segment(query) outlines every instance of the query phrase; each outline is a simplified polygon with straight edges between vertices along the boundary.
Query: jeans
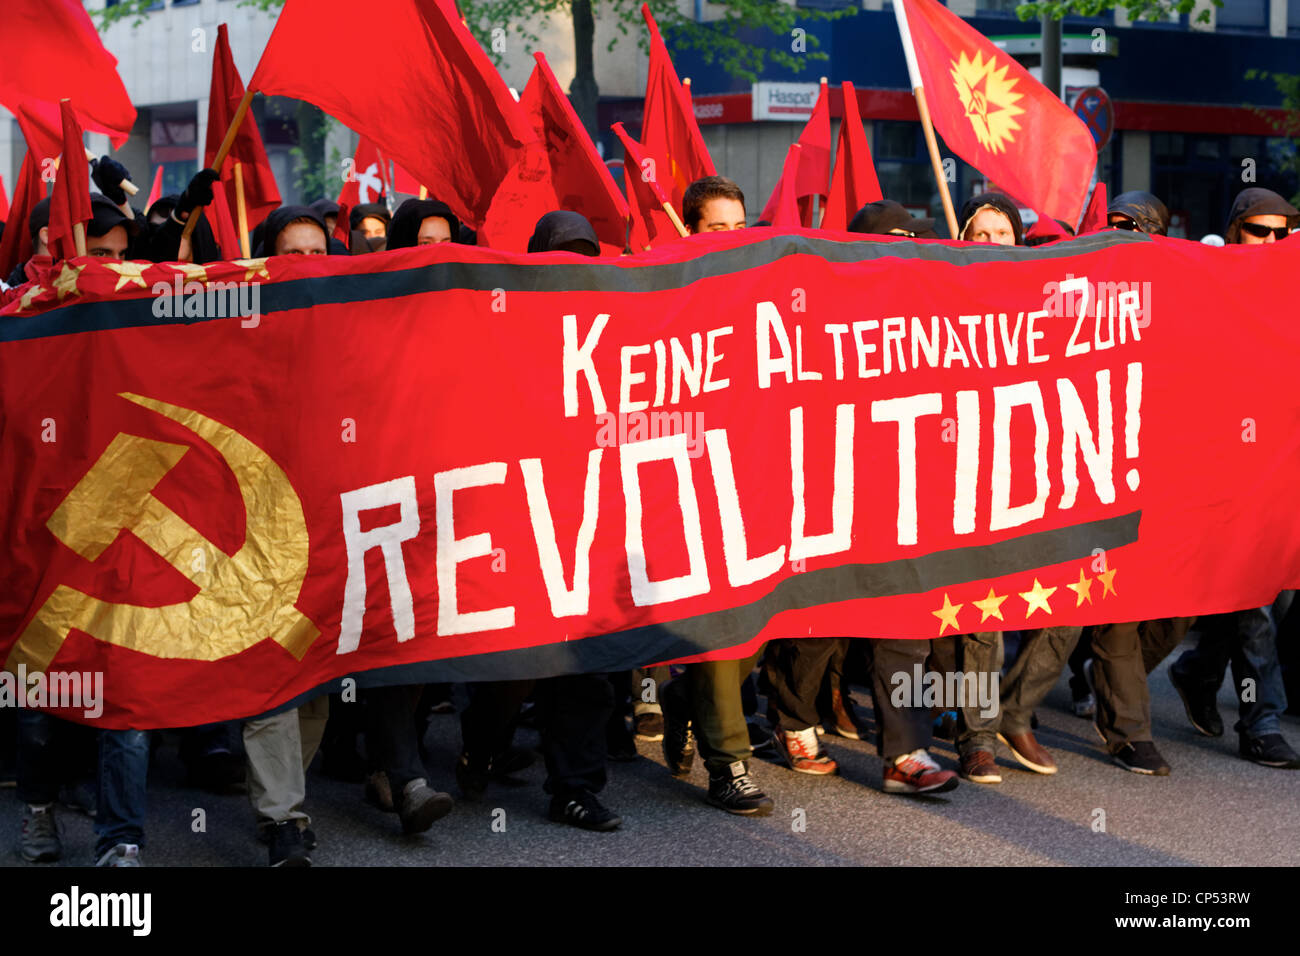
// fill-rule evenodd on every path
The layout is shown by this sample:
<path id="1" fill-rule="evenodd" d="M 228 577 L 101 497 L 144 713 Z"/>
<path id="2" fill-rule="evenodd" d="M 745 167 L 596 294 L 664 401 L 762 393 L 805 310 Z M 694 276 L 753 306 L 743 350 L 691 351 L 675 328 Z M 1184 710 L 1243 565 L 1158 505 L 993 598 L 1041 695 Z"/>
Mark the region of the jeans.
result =
<path id="1" fill-rule="evenodd" d="M 1181 680 L 1209 694 L 1217 694 L 1230 663 L 1235 685 L 1234 694 L 1239 700 L 1239 719 L 1234 728 L 1239 734 L 1254 737 L 1280 733 L 1280 716 L 1288 706 L 1278 655 L 1276 623 L 1284 617 L 1294 597 L 1295 591 L 1282 591 L 1272 606 L 1201 617 L 1197 626 L 1200 636 L 1197 646 L 1183 653 L 1171 668 Z M 1254 683 L 1254 692 L 1248 701 L 1243 694 L 1243 683 L 1247 679 Z"/>
<path id="2" fill-rule="evenodd" d="M 128 730 L 102 730 L 99 735 L 98 786 L 97 812 L 94 827 L 96 835 L 96 859 L 119 844 L 135 844 L 143 848 L 147 776 L 150 751 L 150 740 L 148 731 Z"/>

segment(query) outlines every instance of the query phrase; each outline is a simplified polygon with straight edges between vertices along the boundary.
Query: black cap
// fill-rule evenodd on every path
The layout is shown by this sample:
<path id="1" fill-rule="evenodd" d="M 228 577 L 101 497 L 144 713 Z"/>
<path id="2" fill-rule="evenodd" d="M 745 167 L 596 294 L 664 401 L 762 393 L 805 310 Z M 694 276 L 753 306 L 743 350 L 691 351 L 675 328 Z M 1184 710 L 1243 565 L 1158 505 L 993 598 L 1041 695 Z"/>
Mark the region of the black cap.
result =
<path id="1" fill-rule="evenodd" d="M 1168 234 L 1170 215 L 1166 206 L 1158 197 L 1146 191 L 1128 191 L 1116 196 L 1109 204 L 1107 210 L 1108 217 L 1113 214 L 1122 215 L 1136 222 L 1143 233 L 1164 236 Z"/>
<path id="2" fill-rule="evenodd" d="M 124 227 L 129 237 L 135 237 L 140 232 L 140 224 L 138 220 L 128 217 L 110 200 L 101 194 L 91 193 L 91 206 L 93 217 L 86 227 L 87 236 L 100 238 L 119 225 Z"/>
<path id="3" fill-rule="evenodd" d="M 934 218 L 914 218 L 903 205 L 895 201 L 883 199 L 865 205 L 854 215 L 847 228 L 851 232 L 886 235 L 896 228 L 918 235 L 927 232 L 932 232 L 935 222 Z"/>

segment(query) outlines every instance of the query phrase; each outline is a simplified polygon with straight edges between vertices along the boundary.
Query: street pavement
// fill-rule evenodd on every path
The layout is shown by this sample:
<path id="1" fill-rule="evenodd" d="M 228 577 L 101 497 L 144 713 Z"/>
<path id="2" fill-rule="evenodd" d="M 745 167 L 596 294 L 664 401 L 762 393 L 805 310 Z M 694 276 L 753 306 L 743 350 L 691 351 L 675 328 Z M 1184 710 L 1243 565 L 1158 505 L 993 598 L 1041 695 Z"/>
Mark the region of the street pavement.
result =
<path id="1" fill-rule="evenodd" d="M 454 810 L 422 835 L 402 836 L 397 819 L 362 802 L 362 785 L 337 782 L 314 771 L 308 778 L 308 806 L 320 843 L 313 862 L 325 866 L 845 865 L 1294 866 L 1300 863 L 1300 772 L 1260 767 L 1237 757 L 1229 679 L 1219 701 L 1228 730 L 1221 739 L 1201 738 L 1190 726 L 1166 672 L 1173 655 L 1151 677 L 1155 741 L 1174 772 L 1163 779 L 1132 774 L 1112 765 L 1089 722 L 1069 714 L 1070 695 L 1064 676 L 1038 710 L 1038 738 L 1057 758 L 1061 770 L 1051 778 L 1024 771 L 1001 749 L 1002 785 L 987 786 L 962 781 L 956 790 L 934 797 L 885 795 L 873 740 L 821 739 L 842 770 L 836 778 L 811 777 L 756 758 L 752 765 L 758 783 L 777 803 L 769 818 L 734 817 L 705 803 L 706 773 L 698 761 L 689 779 L 675 780 L 666 772 L 659 743 L 639 742 L 640 760 L 613 764 L 601 800 L 624 817 L 621 830 L 604 835 L 548 822 L 542 761 L 520 774 L 521 786 L 493 786 L 480 804 L 460 800 L 452 772 L 461 741 L 457 716 L 437 716 L 429 735 L 431 783 L 458 798 Z M 150 778 L 145 865 L 265 866 L 268 851 L 253 839 L 252 813 L 245 795 L 218 796 L 185 787 L 175 748 L 169 744 L 156 752 Z M 89 864 L 94 838 L 87 817 L 61 809 L 65 858 L 57 866 Z M 24 866 L 16 851 L 22 811 L 12 789 L 0 790 L 0 838 L 8 843 L 5 865 Z M 944 766 L 957 769 L 953 745 L 937 740 L 932 751 Z M 1285 717 L 1282 730 L 1293 745 L 1300 745 L 1300 719 Z M 521 729 L 515 743 L 536 747 L 536 732 Z M 870 719 L 869 695 L 857 689 L 859 713 Z"/>

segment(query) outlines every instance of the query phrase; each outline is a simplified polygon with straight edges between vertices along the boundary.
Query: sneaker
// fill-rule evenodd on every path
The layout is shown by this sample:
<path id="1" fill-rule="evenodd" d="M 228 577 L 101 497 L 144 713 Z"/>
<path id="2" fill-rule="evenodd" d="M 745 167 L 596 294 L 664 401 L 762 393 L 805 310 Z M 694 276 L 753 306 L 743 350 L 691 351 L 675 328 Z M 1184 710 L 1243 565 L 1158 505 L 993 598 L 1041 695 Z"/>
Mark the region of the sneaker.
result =
<path id="1" fill-rule="evenodd" d="M 661 697 L 661 705 L 663 709 L 664 733 L 662 744 L 666 764 L 669 771 L 673 776 L 686 776 L 692 768 L 695 754 L 694 740 L 687 715 L 681 712 L 684 708 L 671 697 Z"/>
<path id="2" fill-rule="evenodd" d="M 26 808 L 22 824 L 20 846 L 21 855 L 27 862 L 54 862 L 62 856 L 62 847 L 53 804 L 35 805 L 28 804 Z"/>
<path id="3" fill-rule="evenodd" d="M 397 812 L 401 821 L 403 832 L 407 834 L 426 832 L 435 821 L 441 818 L 451 811 L 454 803 L 450 795 L 431 789 L 424 778 L 417 778 L 408 782 L 404 787 Z"/>
<path id="4" fill-rule="evenodd" d="M 1284 769 L 1300 769 L 1300 756 L 1290 747 L 1281 734 L 1275 733 L 1253 737 L 1239 733 L 1239 752 L 1242 757 L 1263 766 Z"/>
<path id="5" fill-rule="evenodd" d="M 1000 772 L 996 765 L 993 754 L 986 750 L 976 750 L 961 755 L 960 762 L 960 776 L 973 782 L 983 784 L 999 784 L 1003 781 Z"/>
<path id="6" fill-rule="evenodd" d="M 652 742 L 658 742 L 664 740 L 664 721 L 662 713 L 646 712 L 634 716 L 635 735 L 637 739 Z"/>
<path id="7" fill-rule="evenodd" d="M 776 752 L 789 768 L 797 772 L 815 775 L 827 775 L 836 773 L 838 768 L 837 762 L 821 751 L 820 744 L 814 729 L 810 728 L 800 731 L 784 731 L 778 727 L 772 739 Z"/>
<path id="8" fill-rule="evenodd" d="M 580 789 L 565 795 L 557 795 L 552 798 L 549 809 L 548 816 L 551 821 L 565 823 L 587 830 L 602 832 L 609 832 L 619 828 L 623 819 L 602 805 L 592 792 Z"/>
<path id="9" fill-rule="evenodd" d="M 257 827 L 257 840 L 264 845 L 270 846 L 273 833 L 275 828 L 274 824 L 266 823 Z M 312 829 L 304 826 L 301 830 L 303 844 L 309 852 L 317 849 L 318 843 L 316 835 Z"/>
<path id="10" fill-rule="evenodd" d="M 70 810 L 81 813 L 93 819 L 96 813 L 97 805 L 97 795 L 94 786 L 85 781 L 79 781 L 75 783 L 63 785 L 59 791 L 59 803 Z"/>
<path id="11" fill-rule="evenodd" d="M 311 859 L 304 841 L 302 830 L 296 821 L 290 820 L 275 824 L 270 830 L 269 851 L 269 866 L 274 867 L 287 867 L 298 868 L 311 866 Z"/>
<path id="12" fill-rule="evenodd" d="M 1217 694 L 1197 688 L 1177 671 L 1176 666 L 1171 666 L 1168 673 L 1171 682 L 1182 700 L 1187 718 L 1193 727 L 1199 734 L 1209 737 L 1221 737 L 1224 732 L 1224 724 L 1216 703 Z"/>
<path id="13" fill-rule="evenodd" d="M 885 793 L 903 793 L 907 794 L 949 791 L 958 786 L 958 775 L 952 771 L 942 770 L 925 749 L 921 748 L 909 754 L 902 755 L 886 766 L 883 772 L 882 788 Z"/>
<path id="14" fill-rule="evenodd" d="M 454 703 L 449 699 L 445 699 L 433 704 L 429 712 L 433 714 L 444 715 L 456 713 L 456 708 Z"/>
<path id="15" fill-rule="evenodd" d="M 825 721 L 825 727 L 832 732 L 844 738 L 858 740 L 862 738 L 857 725 L 856 715 L 852 698 L 833 687 L 830 694 L 831 700 L 831 718 Z"/>
<path id="16" fill-rule="evenodd" d="M 513 780 L 511 776 L 532 766 L 536 760 L 536 753 L 529 749 L 511 746 L 491 759 L 488 766 L 488 776 L 492 781 L 512 785 L 523 785 L 523 781 Z"/>
<path id="17" fill-rule="evenodd" d="M 723 774 L 715 776 L 710 772 L 707 802 L 734 814 L 756 816 L 765 816 L 771 813 L 775 803 L 759 789 L 749 775 L 744 761 L 734 761 Z"/>
<path id="18" fill-rule="evenodd" d="M 1013 757 L 1023 766 L 1039 774 L 1050 775 L 1057 773 L 1058 767 L 1052 755 L 1038 743 L 1032 732 L 1026 732 L 1021 734 L 998 734 L 998 739 L 1010 750 Z"/>
<path id="19" fill-rule="evenodd" d="M 1136 741 L 1124 746 L 1111 756 L 1114 762 L 1125 769 L 1135 773 L 1146 775 L 1166 776 L 1170 774 L 1171 769 L 1160 754 L 1153 743 L 1149 741 Z"/>
<path id="20" fill-rule="evenodd" d="M 1081 718 L 1090 718 L 1095 716 L 1096 712 L 1096 698 L 1091 692 L 1087 692 L 1081 697 L 1073 699 L 1071 709 L 1074 716 Z"/>
<path id="21" fill-rule="evenodd" d="M 935 739 L 955 741 L 958 730 L 957 715 L 956 711 L 945 711 L 933 720 L 932 733 Z"/>
<path id="22" fill-rule="evenodd" d="M 364 794 L 365 801 L 385 812 L 395 812 L 395 806 L 390 782 L 385 772 L 377 770 L 366 779 Z"/>
<path id="23" fill-rule="evenodd" d="M 143 866 L 139 846 L 135 844 L 117 844 L 101 856 L 96 863 L 96 867 L 130 868 Z"/>

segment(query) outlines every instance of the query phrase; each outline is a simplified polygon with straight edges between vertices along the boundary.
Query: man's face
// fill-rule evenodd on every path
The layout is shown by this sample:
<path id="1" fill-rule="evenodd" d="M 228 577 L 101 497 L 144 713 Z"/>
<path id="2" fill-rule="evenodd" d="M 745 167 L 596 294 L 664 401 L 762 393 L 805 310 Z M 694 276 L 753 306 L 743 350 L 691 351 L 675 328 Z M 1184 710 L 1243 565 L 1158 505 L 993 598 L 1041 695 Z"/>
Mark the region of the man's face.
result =
<path id="1" fill-rule="evenodd" d="M 112 228 L 105 235 L 98 237 L 86 236 L 87 255 L 104 259 L 123 260 L 129 242 L 129 238 L 124 226 L 119 225 Z"/>
<path id="2" fill-rule="evenodd" d="M 386 224 L 382 218 L 368 216 L 363 218 L 360 225 L 360 228 L 366 238 L 382 238 L 386 237 Z"/>
<path id="3" fill-rule="evenodd" d="M 277 236 L 275 246 L 275 255 L 324 255 L 327 251 L 325 235 L 317 225 L 305 222 L 297 222 L 287 226 Z"/>
<path id="4" fill-rule="evenodd" d="M 1130 231 L 1141 231 L 1140 225 L 1133 218 L 1121 213 L 1110 213 L 1108 216 L 1108 227 L 1114 229 Z"/>
<path id="5" fill-rule="evenodd" d="M 1240 231 L 1240 244 L 1261 244 L 1272 243 L 1278 240 L 1277 229 L 1286 230 L 1288 225 L 1286 215 L 1259 215 L 1248 217 L 1242 221 L 1242 227 Z M 1255 235 L 1245 226 L 1249 224 L 1258 227 L 1255 231 L 1271 230 L 1262 236 Z M 1287 233 L 1283 232 L 1281 237 L 1285 238 Z"/>
<path id="6" fill-rule="evenodd" d="M 729 231 L 745 228 L 745 207 L 740 201 L 728 198 L 714 198 L 703 203 L 699 220 L 693 231 L 697 233 Z"/>
<path id="7" fill-rule="evenodd" d="M 337 214 L 326 214 L 324 218 L 327 228 L 330 233 L 334 232 L 337 222 Z"/>
<path id="8" fill-rule="evenodd" d="M 986 208 L 977 212 L 968 226 L 964 238 L 974 242 L 1004 245 L 1015 245 L 1015 237 L 1012 225 L 1006 215 L 993 209 Z"/>
<path id="9" fill-rule="evenodd" d="M 420 226 L 417 237 L 417 245 L 422 246 L 447 242 L 451 240 L 450 226 L 447 220 L 441 217 L 431 216 L 423 219 Z"/>

